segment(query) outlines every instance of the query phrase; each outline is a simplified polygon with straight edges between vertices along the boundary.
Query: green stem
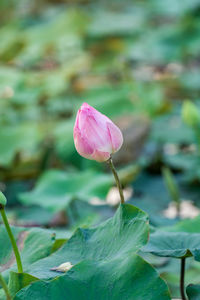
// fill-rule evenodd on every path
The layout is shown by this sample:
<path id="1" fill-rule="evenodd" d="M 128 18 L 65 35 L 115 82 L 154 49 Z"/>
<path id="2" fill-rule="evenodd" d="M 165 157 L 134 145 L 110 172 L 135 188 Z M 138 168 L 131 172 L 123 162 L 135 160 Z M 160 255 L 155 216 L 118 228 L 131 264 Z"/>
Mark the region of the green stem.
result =
<path id="1" fill-rule="evenodd" d="M 184 284 L 185 268 L 185 262 L 186 258 L 184 257 L 182 258 L 181 259 L 181 269 L 180 273 L 181 271 L 180 278 L 180 291 L 182 300 L 187 300 L 186 296 L 185 295 L 185 288 Z"/>
<path id="2" fill-rule="evenodd" d="M 5 293 L 6 297 L 7 300 L 11 300 L 11 297 L 9 292 L 8 287 L 4 279 L 0 273 L 0 283 Z"/>
<path id="3" fill-rule="evenodd" d="M 124 204 L 125 203 L 124 198 L 123 192 L 120 180 L 119 179 L 117 172 L 115 168 L 111 157 L 109 157 L 111 158 L 107 161 L 113 173 L 119 192 L 121 201 L 121 204 Z"/>
<path id="4" fill-rule="evenodd" d="M 2 205 L 0 205 L 0 212 L 6 229 L 11 242 L 16 259 L 18 269 L 18 273 L 23 273 L 23 269 L 21 259 L 17 245 L 14 237 L 9 224 L 8 221 L 5 211 L 4 206 Z"/>

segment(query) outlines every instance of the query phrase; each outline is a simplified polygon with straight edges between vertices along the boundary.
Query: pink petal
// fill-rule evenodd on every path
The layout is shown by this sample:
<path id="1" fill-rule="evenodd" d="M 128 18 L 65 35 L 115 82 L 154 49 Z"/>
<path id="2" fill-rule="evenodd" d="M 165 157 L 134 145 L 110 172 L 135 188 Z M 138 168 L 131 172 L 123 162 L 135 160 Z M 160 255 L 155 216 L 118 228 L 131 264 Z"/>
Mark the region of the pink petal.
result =
<path id="1" fill-rule="evenodd" d="M 81 107 L 81 110 L 85 109 L 83 108 L 87 108 L 91 109 L 92 108 L 88 103 L 84 102 Z M 93 109 L 94 109 L 94 108 L 93 107 Z"/>
<path id="2" fill-rule="evenodd" d="M 87 112 L 83 111 L 81 113 L 80 122 L 82 126 L 80 126 L 81 132 L 83 137 L 84 136 L 88 141 L 88 142 L 92 147 L 94 149 L 101 151 L 109 152 L 112 151 L 112 146 L 108 131 L 106 127 L 104 121 L 104 124 L 99 124 L 99 120 L 92 114 L 88 114 Z"/>
<path id="3" fill-rule="evenodd" d="M 77 152 L 82 156 L 86 158 L 90 158 L 91 154 L 94 152 L 92 147 L 91 147 L 87 141 L 84 137 L 82 137 L 80 130 L 78 128 L 74 128 L 74 141 Z"/>
<path id="4" fill-rule="evenodd" d="M 110 122 L 107 123 L 107 126 L 109 133 L 112 145 L 112 153 L 114 153 L 120 149 L 123 143 L 123 136 L 120 130 L 114 123 L 110 121 Z"/>
<path id="5" fill-rule="evenodd" d="M 110 153 L 108 152 L 106 152 L 95 150 L 92 155 L 92 159 L 93 159 L 99 162 L 107 161 L 110 157 Z"/>

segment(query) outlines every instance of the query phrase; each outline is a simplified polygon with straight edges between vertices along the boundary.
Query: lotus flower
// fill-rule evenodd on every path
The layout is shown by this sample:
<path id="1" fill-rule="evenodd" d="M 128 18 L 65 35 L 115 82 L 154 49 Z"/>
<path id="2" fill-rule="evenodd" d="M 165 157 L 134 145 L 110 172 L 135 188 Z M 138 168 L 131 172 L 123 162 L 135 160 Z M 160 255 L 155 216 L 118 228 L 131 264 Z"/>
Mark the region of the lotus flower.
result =
<path id="1" fill-rule="evenodd" d="M 121 132 L 119 128 L 107 117 L 86 103 L 84 103 L 78 111 L 75 123 L 74 130 L 74 139 L 75 147 L 78 153 L 82 156 L 88 159 L 95 160 L 101 162 L 108 160 L 112 154 L 119 150 L 122 145 L 123 141 L 123 137 Z"/>

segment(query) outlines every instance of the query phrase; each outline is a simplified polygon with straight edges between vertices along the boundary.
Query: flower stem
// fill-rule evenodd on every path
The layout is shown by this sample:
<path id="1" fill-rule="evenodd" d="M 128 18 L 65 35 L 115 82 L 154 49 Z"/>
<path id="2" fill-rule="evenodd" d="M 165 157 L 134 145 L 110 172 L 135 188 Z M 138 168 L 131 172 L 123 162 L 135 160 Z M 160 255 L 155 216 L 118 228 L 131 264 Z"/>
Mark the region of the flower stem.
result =
<path id="1" fill-rule="evenodd" d="M 115 168 L 111 157 L 110 157 L 108 161 L 107 161 L 113 173 L 119 192 L 121 201 L 121 204 L 124 204 L 125 203 L 124 198 L 123 192 L 120 180 L 119 179 L 117 172 Z"/>
<path id="2" fill-rule="evenodd" d="M 184 257 L 182 258 L 181 259 L 181 263 L 180 278 L 180 291 L 182 300 L 187 300 L 185 294 L 184 280 L 185 272 L 185 262 L 186 258 Z"/>
<path id="3" fill-rule="evenodd" d="M 21 259 L 17 245 L 14 237 L 9 224 L 8 221 L 5 211 L 4 206 L 0 204 L 0 211 L 2 218 L 3 221 L 9 237 L 11 242 L 12 246 L 16 259 L 18 269 L 18 273 L 23 273 L 23 269 Z"/>
<path id="4" fill-rule="evenodd" d="M 11 296 L 9 292 L 8 287 L 4 279 L 0 273 L 0 283 L 5 293 L 6 297 L 7 300 L 11 300 Z"/>

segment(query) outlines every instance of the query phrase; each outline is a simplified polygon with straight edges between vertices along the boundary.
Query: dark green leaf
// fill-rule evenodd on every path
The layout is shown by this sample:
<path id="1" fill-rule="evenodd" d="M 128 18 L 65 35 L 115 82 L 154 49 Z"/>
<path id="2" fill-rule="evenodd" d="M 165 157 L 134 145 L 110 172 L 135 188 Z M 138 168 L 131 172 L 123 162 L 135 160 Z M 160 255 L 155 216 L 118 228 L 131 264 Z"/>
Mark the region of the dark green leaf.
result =
<path id="1" fill-rule="evenodd" d="M 200 298 L 200 285 L 192 285 L 192 284 L 186 287 L 188 288 L 186 290 L 189 300 L 199 300 Z"/>
<path id="2" fill-rule="evenodd" d="M 96 261 L 109 261 L 121 256 L 136 252 L 147 242 L 148 236 L 148 219 L 146 213 L 131 205 L 126 204 L 121 206 L 120 206 L 115 216 L 98 226 L 90 229 L 78 229 L 75 233 L 62 248 L 47 258 L 39 261 L 31 265 L 27 270 L 27 272 L 39 278 L 44 278 L 44 279 L 56 277 L 58 273 L 50 270 L 66 262 L 70 262 L 73 265 L 78 263 L 83 260 L 88 259 Z"/>
<path id="3" fill-rule="evenodd" d="M 85 300 L 91 299 L 100 300 L 119 300 L 123 299 L 130 300 L 156 300 L 154 299 L 170 300 L 169 292 L 167 287 L 163 280 L 160 279 L 156 271 L 138 255 L 129 253 L 129 254 L 116 257 L 113 261 L 96 262 L 87 260 L 80 263 L 75 266 L 64 275 L 56 278 L 51 281 L 40 281 L 32 284 L 26 288 L 21 290 L 13 300 L 46 300 L 50 299 L 59 300 L 76 300 L 80 299 Z"/>
<path id="4" fill-rule="evenodd" d="M 183 232 L 175 232 L 155 231 L 157 232 L 151 234 L 150 237 L 149 243 L 142 249 L 144 252 L 147 252 L 160 256 L 179 258 L 188 257 L 193 255 L 196 260 L 200 261 L 200 234 L 194 234 Z"/>

